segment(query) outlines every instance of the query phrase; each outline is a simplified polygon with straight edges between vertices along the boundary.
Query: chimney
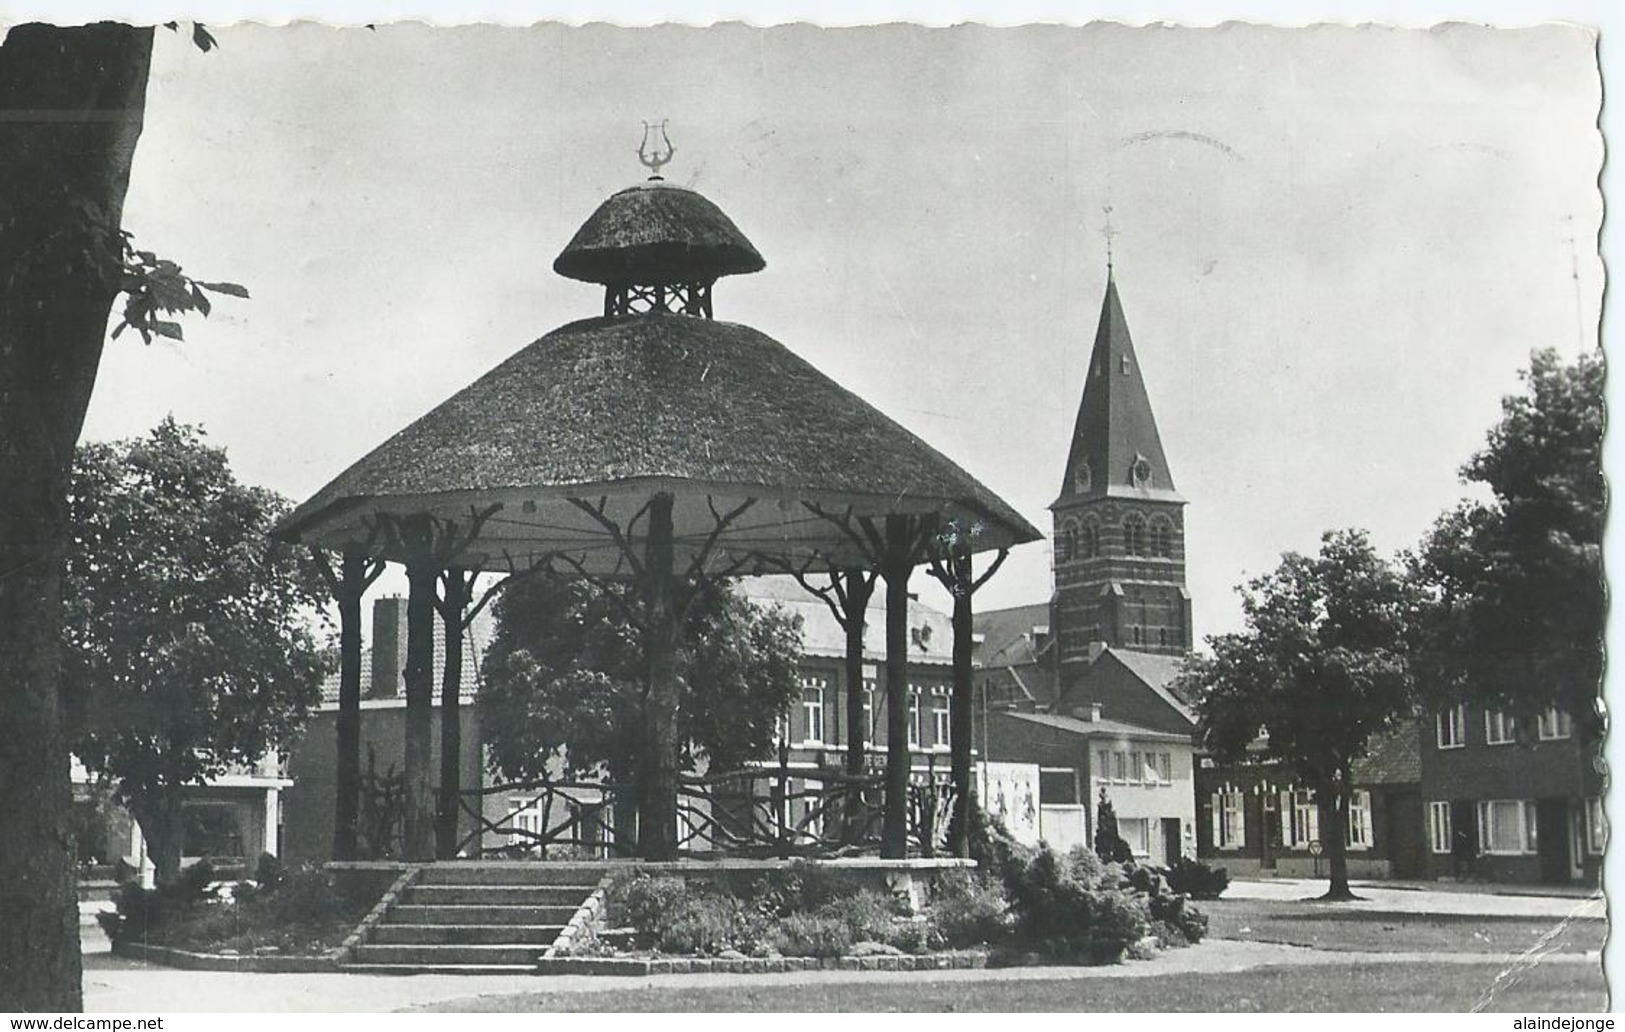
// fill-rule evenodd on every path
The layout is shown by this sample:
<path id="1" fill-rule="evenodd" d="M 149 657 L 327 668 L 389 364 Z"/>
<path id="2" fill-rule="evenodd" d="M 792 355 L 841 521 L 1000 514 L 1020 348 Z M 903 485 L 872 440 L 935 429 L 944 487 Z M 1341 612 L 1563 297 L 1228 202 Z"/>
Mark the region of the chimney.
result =
<path id="1" fill-rule="evenodd" d="M 398 595 L 376 599 L 373 610 L 371 683 L 368 687 L 368 698 L 393 698 L 401 695 L 406 646 L 406 599 Z"/>
<path id="2" fill-rule="evenodd" d="M 1097 702 L 1091 702 L 1084 706 L 1074 708 L 1071 714 L 1076 718 L 1092 723 L 1099 722 L 1102 718 L 1103 706 Z"/>

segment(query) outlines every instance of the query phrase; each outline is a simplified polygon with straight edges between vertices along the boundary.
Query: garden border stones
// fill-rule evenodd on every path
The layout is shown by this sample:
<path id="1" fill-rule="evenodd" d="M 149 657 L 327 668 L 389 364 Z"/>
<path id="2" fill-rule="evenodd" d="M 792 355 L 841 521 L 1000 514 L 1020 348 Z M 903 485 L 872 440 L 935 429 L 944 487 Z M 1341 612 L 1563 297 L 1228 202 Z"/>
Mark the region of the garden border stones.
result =
<path id="1" fill-rule="evenodd" d="M 847 956 L 827 958 L 795 957 L 753 958 L 661 957 L 543 957 L 537 962 L 536 972 L 541 975 L 569 974 L 643 977 L 651 975 L 716 973 L 759 974 L 827 970 L 856 971 L 917 971 L 986 968 L 989 955 L 980 951 L 958 951 L 919 955 L 895 955 Z"/>

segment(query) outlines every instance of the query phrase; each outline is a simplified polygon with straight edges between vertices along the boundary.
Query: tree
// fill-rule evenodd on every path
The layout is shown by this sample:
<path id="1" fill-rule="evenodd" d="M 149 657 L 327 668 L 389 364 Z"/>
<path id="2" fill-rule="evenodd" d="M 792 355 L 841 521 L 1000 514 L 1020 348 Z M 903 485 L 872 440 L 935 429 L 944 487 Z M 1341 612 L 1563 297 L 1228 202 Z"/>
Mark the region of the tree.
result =
<path id="1" fill-rule="evenodd" d="M 0 49 L 0 205 L 0 498 L 0 669 L 0 828 L 0 1006 L 0 1010 L 78 1010 L 82 1004 L 78 917 L 68 822 L 71 796 L 67 750 L 60 721 L 59 621 L 68 478 L 115 300 L 160 266 L 135 253 L 119 225 L 135 146 L 142 128 L 153 30 L 105 23 L 68 28 L 29 24 L 10 28 Z M 161 318 L 171 301 L 194 298 L 177 310 L 203 307 L 188 288 L 126 309 L 126 320 L 150 333 L 179 336 L 179 325 Z M 170 264 L 161 273 L 171 286 L 194 285 Z M 195 39 L 204 50 L 214 44 L 205 31 Z"/>
<path id="2" fill-rule="evenodd" d="M 1113 862 L 1124 862 L 1132 859 L 1132 851 L 1119 832 L 1115 809 L 1102 786 L 1097 801 L 1096 830 L 1094 838 L 1094 851 L 1103 860 Z"/>
<path id="3" fill-rule="evenodd" d="M 1534 353 L 1524 378 L 1528 391 L 1503 399 L 1501 421 L 1489 432 L 1485 448 L 1460 469 L 1465 482 L 1487 487 L 1491 500 L 1466 502 L 1441 517 L 1408 563 L 1427 593 L 1417 630 L 1417 666 L 1432 702 L 1450 703 L 1470 698 L 1511 715 L 1526 729 L 1550 706 L 1572 715 L 1586 737 L 1594 740 L 1602 731 L 1597 705 L 1602 673 L 1606 591 L 1602 568 L 1602 536 L 1608 500 L 1602 465 L 1604 365 L 1600 354 L 1583 354 L 1570 366 L 1549 350 Z"/>
<path id="4" fill-rule="evenodd" d="M 1318 556 L 1286 553 L 1277 569 L 1241 588 L 1245 630 L 1208 639 L 1213 654 L 1192 656 L 1180 676 L 1181 688 L 1195 699 L 1203 743 L 1220 761 L 1243 761 L 1262 734 L 1263 758 L 1273 760 L 1316 795 L 1322 843 L 1330 862 L 1329 900 L 1354 898 L 1347 883 L 1346 834 L 1354 762 L 1365 755 L 1369 739 L 1414 712 L 1414 679 L 1409 665 L 1406 632 L 1414 595 L 1390 564 L 1377 555 L 1362 531 L 1325 533 Z"/>
<path id="5" fill-rule="evenodd" d="M 166 885 L 180 873 L 184 789 L 225 773 L 232 764 L 252 764 L 293 736 L 318 698 L 327 661 L 306 620 L 326 595 L 310 557 L 269 538 L 269 530 L 288 505 L 272 492 L 238 484 L 222 450 L 205 445 L 200 431 L 167 419 L 147 436 L 120 443 L 82 445 L 75 465 L 70 498 L 72 537 L 67 556 L 63 648 L 64 690 L 72 749 L 89 770 L 109 778 L 147 837 L 159 882 Z"/>
<path id="6" fill-rule="evenodd" d="M 498 628 L 483 665 L 482 722 L 491 765 L 498 774 L 515 780 L 545 779 L 558 770 L 567 778 L 605 774 L 611 782 L 641 786 L 645 783 L 647 667 L 630 586 L 546 574 L 515 581 L 496 601 Z M 723 583 L 706 587 L 690 609 L 684 640 L 695 644 L 678 652 L 679 701 L 677 726 L 681 763 L 690 769 L 703 758 L 715 772 L 733 770 L 772 753 L 776 723 L 800 691 L 798 672 L 801 643 L 799 619 L 757 607 Z M 629 844 L 629 810 L 621 805 L 616 814 L 617 840 Z"/>

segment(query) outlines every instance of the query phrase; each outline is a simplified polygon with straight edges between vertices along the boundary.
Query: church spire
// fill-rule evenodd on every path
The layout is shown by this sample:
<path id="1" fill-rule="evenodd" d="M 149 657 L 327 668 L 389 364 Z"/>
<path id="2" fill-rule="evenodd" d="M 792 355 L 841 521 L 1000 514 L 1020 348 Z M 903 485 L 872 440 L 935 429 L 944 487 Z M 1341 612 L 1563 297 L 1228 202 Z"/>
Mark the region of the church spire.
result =
<path id="1" fill-rule="evenodd" d="M 1065 478 L 1054 506 L 1060 507 L 1077 500 L 1107 497 L 1183 502 L 1174 486 L 1115 283 L 1115 276 L 1109 265 L 1107 285 L 1068 458 Z"/>

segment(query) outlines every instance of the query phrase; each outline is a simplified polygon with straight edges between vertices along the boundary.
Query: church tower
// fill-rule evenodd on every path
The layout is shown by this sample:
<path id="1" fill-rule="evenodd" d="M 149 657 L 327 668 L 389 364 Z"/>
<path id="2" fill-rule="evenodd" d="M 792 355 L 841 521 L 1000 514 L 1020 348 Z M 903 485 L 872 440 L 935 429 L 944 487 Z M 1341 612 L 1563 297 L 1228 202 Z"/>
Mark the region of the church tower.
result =
<path id="1" fill-rule="evenodd" d="M 1115 649 L 1179 656 L 1192 648 L 1190 599 L 1185 586 L 1183 498 L 1177 493 L 1163 449 L 1113 277 L 1110 271 L 1060 494 L 1051 507 L 1054 522 L 1055 616 L 1061 663 L 1089 660 L 1093 646 L 1102 643 Z"/>

